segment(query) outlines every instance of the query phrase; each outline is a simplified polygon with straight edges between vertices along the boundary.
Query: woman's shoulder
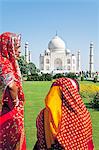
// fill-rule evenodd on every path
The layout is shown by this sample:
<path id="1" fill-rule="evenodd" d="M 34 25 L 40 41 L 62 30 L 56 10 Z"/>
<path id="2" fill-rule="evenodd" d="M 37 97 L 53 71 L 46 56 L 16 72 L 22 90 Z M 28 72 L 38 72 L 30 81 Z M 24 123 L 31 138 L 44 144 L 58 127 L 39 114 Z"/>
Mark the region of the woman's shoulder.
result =
<path id="1" fill-rule="evenodd" d="M 11 63 L 7 58 L 3 58 L 1 61 L 0 68 L 0 74 L 6 74 L 10 72 L 13 72 L 13 68 Z"/>
<path id="2" fill-rule="evenodd" d="M 8 85 L 6 84 L 11 81 L 13 78 L 14 80 L 13 69 L 12 65 L 8 59 L 4 58 L 3 57 L 0 63 L 0 83 L 1 81 L 4 85 Z"/>

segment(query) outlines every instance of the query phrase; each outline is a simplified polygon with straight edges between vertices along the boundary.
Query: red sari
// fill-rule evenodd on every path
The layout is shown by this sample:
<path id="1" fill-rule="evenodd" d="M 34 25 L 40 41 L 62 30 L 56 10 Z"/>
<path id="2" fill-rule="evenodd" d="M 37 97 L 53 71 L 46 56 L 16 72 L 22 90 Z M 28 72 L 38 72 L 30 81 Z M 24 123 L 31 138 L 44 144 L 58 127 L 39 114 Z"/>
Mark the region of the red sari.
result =
<path id="1" fill-rule="evenodd" d="M 15 58 L 15 50 L 14 45 L 19 46 L 19 40 L 17 36 L 15 34 L 7 32 L 7 33 L 2 34 L 0 37 L 0 149 L 3 150 L 7 149 L 8 150 L 26 150 L 26 143 L 24 131 L 24 104 L 23 106 L 24 100 L 24 94 L 22 89 L 21 78 L 20 72 L 19 69 L 17 62 Z M 17 87 L 18 87 L 17 104 L 15 105 L 14 106 L 13 100 L 10 94 L 9 89 L 9 83 L 10 85 L 13 81 L 15 82 Z"/>
<path id="2" fill-rule="evenodd" d="M 46 150 L 52 148 L 50 149 L 59 150 L 57 149 L 64 150 L 93 150 L 92 133 L 92 127 L 90 115 L 83 102 L 79 94 L 77 83 L 72 80 L 68 78 L 60 78 L 55 81 L 45 99 L 45 102 L 46 106 L 40 113 L 37 118 L 37 125 L 36 123 L 37 129 L 37 140 L 36 149 L 39 150 Z"/>

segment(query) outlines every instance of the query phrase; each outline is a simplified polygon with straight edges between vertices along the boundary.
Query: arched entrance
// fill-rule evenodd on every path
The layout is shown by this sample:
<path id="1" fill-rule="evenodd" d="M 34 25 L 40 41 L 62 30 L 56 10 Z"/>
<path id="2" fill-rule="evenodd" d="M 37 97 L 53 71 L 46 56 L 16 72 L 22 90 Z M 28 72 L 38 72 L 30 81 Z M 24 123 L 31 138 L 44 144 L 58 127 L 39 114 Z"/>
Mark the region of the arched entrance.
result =
<path id="1" fill-rule="evenodd" d="M 54 61 L 54 70 L 62 70 L 62 60 L 60 58 L 56 58 Z"/>

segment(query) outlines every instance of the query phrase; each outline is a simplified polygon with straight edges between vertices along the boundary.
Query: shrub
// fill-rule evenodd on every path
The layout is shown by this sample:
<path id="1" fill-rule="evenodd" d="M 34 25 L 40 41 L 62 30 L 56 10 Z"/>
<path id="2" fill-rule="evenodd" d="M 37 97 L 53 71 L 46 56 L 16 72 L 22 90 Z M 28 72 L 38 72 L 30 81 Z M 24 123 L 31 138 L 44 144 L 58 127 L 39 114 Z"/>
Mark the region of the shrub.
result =
<path id="1" fill-rule="evenodd" d="M 93 83 L 96 83 L 98 79 L 98 76 L 95 76 L 93 81 L 95 82 Z"/>
<path id="2" fill-rule="evenodd" d="M 81 81 L 84 81 L 84 76 L 81 76 Z"/>
<path id="3" fill-rule="evenodd" d="M 46 74 L 42 74 L 40 77 L 40 80 L 47 81 L 51 81 L 52 79 L 52 75 L 47 73 Z"/>
<path id="4" fill-rule="evenodd" d="M 31 76 L 32 75 L 28 75 L 27 77 L 27 81 L 32 81 Z"/>
<path id="5" fill-rule="evenodd" d="M 94 98 L 92 102 L 91 103 L 91 104 L 93 108 L 98 108 L 99 110 L 99 93 L 98 91 Z"/>
<path id="6" fill-rule="evenodd" d="M 59 74 L 55 74 L 53 77 L 53 79 L 64 77 L 65 77 L 64 74 L 62 74 L 58 73 Z"/>
<path id="7" fill-rule="evenodd" d="M 66 77 L 74 79 L 77 79 L 77 77 L 75 73 L 68 73 L 64 76 Z"/>
<path id="8" fill-rule="evenodd" d="M 35 74 L 29 75 L 27 77 L 27 81 L 38 81 L 39 80 L 39 76 L 36 72 Z"/>
<path id="9" fill-rule="evenodd" d="M 88 84 L 84 85 L 86 84 L 80 84 L 80 93 L 83 98 L 89 98 L 93 99 L 97 92 L 99 92 L 99 86 L 95 85 Z"/>

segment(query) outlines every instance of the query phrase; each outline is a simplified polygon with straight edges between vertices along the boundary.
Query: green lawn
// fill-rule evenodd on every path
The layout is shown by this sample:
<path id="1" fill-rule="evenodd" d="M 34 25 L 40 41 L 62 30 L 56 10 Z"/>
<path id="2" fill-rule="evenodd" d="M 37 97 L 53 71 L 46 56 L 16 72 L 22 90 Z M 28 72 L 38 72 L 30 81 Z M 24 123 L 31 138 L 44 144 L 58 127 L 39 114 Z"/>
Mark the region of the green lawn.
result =
<path id="1" fill-rule="evenodd" d="M 36 118 L 41 109 L 44 107 L 44 99 L 50 87 L 52 82 L 51 81 L 49 82 L 45 81 L 47 82 L 32 82 L 26 81 L 23 83 L 23 87 L 25 95 L 26 100 L 25 109 L 25 128 L 26 134 L 27 146 L 27 150 L 32 150 L 34 145 L 36 141 Z M 90 113 L 91 113 L 93 128 L 93 135 L 95 146 L 95 150 L 99 150 L 99 141 L 98 143 L 99 139 L 99 111 L 96 111 L 89 108 Z M 80 82 L 80 84 L 88 84 L 89 82 Z M 87 101 L 88 100 L 84 99 L 84 102 L 87 103 Z M 90 82 L 91 84 L 96 84 L 91 82 Z M 98 86 L 99 84 L 99 83 L 97 84 Z"/>

